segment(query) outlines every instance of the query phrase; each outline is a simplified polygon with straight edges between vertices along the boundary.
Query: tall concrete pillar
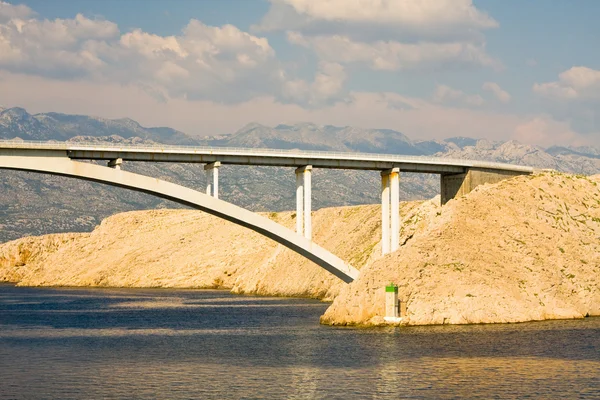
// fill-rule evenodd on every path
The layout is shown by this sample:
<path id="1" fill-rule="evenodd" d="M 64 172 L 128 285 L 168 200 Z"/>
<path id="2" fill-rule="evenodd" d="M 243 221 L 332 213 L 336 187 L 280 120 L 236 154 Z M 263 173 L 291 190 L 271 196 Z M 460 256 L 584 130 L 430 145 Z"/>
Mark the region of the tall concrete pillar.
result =
<path id="1" fill-rule="evenodd" d="M 311 176 L 312 170 L 312 166 L 309 168 L 305 168 L 304 177 L 304 235 L 307 239 L 311 240 L 312 236 L 312 220 L 311 216 L 312 208 L 312 193 L 311 186 L 312 182 Z"/>
<path id="2" fill-rule="evenodd" d="M 389 175 L 385 171 L 381 173 L 382 186 L 381 184 L 381 199 L 382 203 L 381 205 L 382 217 L 381 221 L 382 231 L 382 242 L 381 240 L 382 254 L 384 255 L 390 253 L 390 188 Z"/>
<path id="3" fill-rule="evenodd" d="M 398 250 L 399 246 L 399 168 L 394 168 L 390 174 L 390 178 L 389 180 L 390 184 L 391 206 L 390 210 L 391 216 L 390 220 L 391 224 L 390 229 L 391 230 L 390 235 L 391 243 L 390 248 L 391 252 Z"/>
<path id="4" fill-rule="evenodd" d="M 382 198 L 382 254 L 384 255 L 396 250 L 399 248 L 399 168 L 393 168 L 381 172 L 382 184 L 381 194 Z"/>
<path id="5" fill-rule="evenodd" d="M 123 162 L 122 158 L 117 158 L 115 159 L 111 159 L 108 163 L 108 167 L 119 170 L 121 169 L 121 165 Z"/>
<path id="6" fill-rule="evenodd" d="M 297 168 L 296 173 L 296 232 L 301 235 L 303 235 L 303 226 L 304 218 L 303 214 L 304 204 L 303 176 L 303 172 L 300 172 Z"/>
<path id="7" fill-rule="evenodd" d="M 205 165 L 204 168 L 206 175 L 207 183 L 206 190 L 206 194 L 218 198 L 218 169 L 222 164 L 218 161 Z"/>
<path id="8" fill-rule="evenodd" d="M 297 195 L 296 203 L 297 207 L 296 214 L 297 223 L 296 221 L 297 233 L 302 234 L 308 239 L 311 240 L 312 236 L 312 232 L 311 211 L 312 207 L 311 194 L 311 180 L 312 166 L 308 165 L 296 169 L 296 197 Z"/>

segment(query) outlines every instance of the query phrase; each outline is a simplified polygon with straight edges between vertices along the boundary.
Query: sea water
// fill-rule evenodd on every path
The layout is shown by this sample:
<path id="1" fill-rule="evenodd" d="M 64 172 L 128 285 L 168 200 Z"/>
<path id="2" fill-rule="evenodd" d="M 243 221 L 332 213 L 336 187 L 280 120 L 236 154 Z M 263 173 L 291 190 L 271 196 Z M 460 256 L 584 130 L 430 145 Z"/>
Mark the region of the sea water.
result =
<path id="1" fill-rule="evenodd" d="M 0 399 L 184 399 L 257 398 L 322 399 L 349 398 L 512 398 L 518 397 L 551 398 L 600 398 L 600 318 L 516 324 L 363 329 L 321 326 L 318 320 L 329 304 L 313 300 L 263 297 L 236 296 L 224 291 L 148 289 L 70 289 L 28 288 L 0 285 Z"/>

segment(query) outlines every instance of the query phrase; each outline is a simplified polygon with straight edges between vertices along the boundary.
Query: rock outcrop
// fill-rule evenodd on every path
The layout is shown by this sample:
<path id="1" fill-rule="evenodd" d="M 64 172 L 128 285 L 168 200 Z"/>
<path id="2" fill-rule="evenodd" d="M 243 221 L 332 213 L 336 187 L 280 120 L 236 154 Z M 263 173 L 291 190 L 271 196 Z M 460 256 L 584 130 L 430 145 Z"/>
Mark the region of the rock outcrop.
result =
<path id="1" fill-rule="evenodd" d="M 424 216 L 417 221 L 414 235 L 397 251 L 363 268 L 359 279 L 343 289 L 321 319 L 322 323 L 376 325 L 384 322 L 384 286 L 392 282 L 399 286 L 399 297 L 406 302 L 408 312 L 402 323 L 411 325 L 519 322 L 546 319 L 579 318 L 589 315 L 600 315 L 600 192 L 596 178 L 553 173 L 519 177 L 493 185 L 482 185 L 468 195 L 451 201 L 441 209 L 433 210 L 425 203 L 415 214 Z"/>
<path id="2" fill-rule="evenodd" d="M 408 304 L 402 323 L 410 325 L 513 322 L 600 315 L 600 177 L 587 177 L 547 172 L 539 175 L 518 177 L 493 185 L 484 185 L 440 208 L 439 198 L 424 202 L 401 203 L 400 250 L 383 258 L 380 254 L 380 206 L 359 206 L 321 209 L 313 214 L 314 241 L 361 270 L 359 280 L 347 285 L 312 263 L 281 246 L 244 228 L 197 211 L 171 210 L 138 211 L 118 214 L 104 220 L 92 233 L 60 234 L 24 238 L 0 245 L 0 280 L 16 282 L 20 285 L 212 288 L 228 288 L 237 293 L 311 297 L 334 301 L 320 321 L 327 324 L 379 325 L 384 321 L 384 285 L 394 282 L 398 285 L 400 297 Z M 287 227 L 295 226 L 294 212 L 264 214 Z"/>
<path id="3" fill-rule="evenodd" d="M 233 292 L 269 295 L 296 296 L 331 299 L 337 294 L 344 283 L 316 265 L 284 247 L 245 228 L 198 211 L 176 210 L 153 210 L 123 213 L 107 218 L 92 233 L 57 234 L 23 238 L 0 245 L 0 279 L 30 286 L 76 286 L 230 288 Z M 357 267 L 361 266 L 380 256 L 380 210 L 376 205 L 322 209 L 313 214 L 313 237 L 316 242 Z M 284 212 L 263 214 L 288 227 L 295 227 L 295 213 Z M 414 208 L 418 203 L 403 203 L 403 213 Z"/>

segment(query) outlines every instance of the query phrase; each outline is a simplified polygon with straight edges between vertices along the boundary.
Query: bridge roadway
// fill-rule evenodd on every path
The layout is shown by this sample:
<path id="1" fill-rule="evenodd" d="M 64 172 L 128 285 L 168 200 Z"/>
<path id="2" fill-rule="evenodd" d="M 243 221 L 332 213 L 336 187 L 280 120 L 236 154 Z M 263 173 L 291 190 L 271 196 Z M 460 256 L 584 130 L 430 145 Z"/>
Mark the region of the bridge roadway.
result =
<path id="1" fill-rule="evenodd" d="M 157 144 L 153 145 L 113 145 L 94 143 L 72 142 L 51 142 L 13 141 L 0 141 L 0 148 L 42 149 L 62 153 L 66 152 L 70 159 L 97 160 L 111 160 L 159 162 L 192 163 L 201 163 L 206 164 L 217 162 L 222 164 L 289 167 L 302 167 L 310 164 L 313 168 L 348 169 L 381 171 L 396 168 L 404 172 L 443 174 L 455 174 L 462 173 L 471 168 L 518 172 L 528 174 L 534 172 L 532 167 L 491 162 L 433 157 L 364 153 L 314 151 L 249 148 L 178 146 Z"/>
<path id="2" fill-rule="evenodd" d="M 379 171 L 381 176 L 382 222 L 382 236 L 381 247 L 383 256 L 399 248 L 399 177 L 401 171 L 439 174 L 442 205 L 456 197 L 466 194 L 480 184 L 493 183 L 514 176 L 534 173 L 533 168 L 499 163 L 429 157 L 358 153 L 289 150 L 175 146 L 161 145 L 118 145 L 72 142 L 0 141 L 0 169 L 12 169 L 67 176 L 129 188 L 172 200 L 204 211 L 249 228 L 270 238 L 301 254 L 346 282 L 350 282 L 358 277 L 358 271 L 334 255 L 312 243 L 311 192 L 311 172 L 313 168 L 349 169 Z M 296 233 L 254 213 L 218 199 L 218 169 L 221 164 L 264 166 L 294 167 L 296 176 Z M 206 194 L 156 179 L 121 171 L 121 164 L 125 161 L 192 163 L 204 163 L 207 179 Z M 106 161 L 109 168 L 80 162 L 76 160 L 91 160 Z"/>

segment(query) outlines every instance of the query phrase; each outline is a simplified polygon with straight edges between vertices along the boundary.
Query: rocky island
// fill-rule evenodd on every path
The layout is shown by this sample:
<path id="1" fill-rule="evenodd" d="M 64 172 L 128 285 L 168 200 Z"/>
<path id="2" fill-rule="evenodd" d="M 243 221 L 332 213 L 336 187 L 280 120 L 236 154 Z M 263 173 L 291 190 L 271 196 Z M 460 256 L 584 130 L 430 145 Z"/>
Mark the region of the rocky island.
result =
<path id="1" fill-rule="evenodd" d="M 518 177 L 492 185 L 482 185 L 472 192 L 441 207 L 438 199 L 401 203 L 400 250 L 383 257 L 380 248 L 380 207 L 375 205 L 325 208 L 313 213 L 313 240 L 362 271 L 359 279 L 348 286 L 309 261 L 268 239 L 246 229 L 198 211 L 176 210 L 133 211 L 106 218 L 92 233 L 66 233 L 22 238 L 0 245 L 0 280 L 28 286 L 49 286 L 223 288 L 238 293 L 265 295 L 311 297 L 333 302 L 321 319 L 322 323 L 340 325 L 379 325 L 383 323 L 385 285 L 393 282 L 399 286 L 399 295 L 407 307 L 402 323 L 407 325 L 493 323 L 600 316 L 600 178 L 548 172 Z M 264 214 L 287 227 L 294 227 L 295 214 L 290 211 Z"/>

